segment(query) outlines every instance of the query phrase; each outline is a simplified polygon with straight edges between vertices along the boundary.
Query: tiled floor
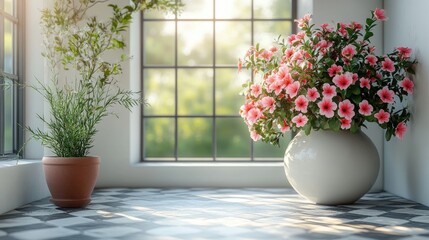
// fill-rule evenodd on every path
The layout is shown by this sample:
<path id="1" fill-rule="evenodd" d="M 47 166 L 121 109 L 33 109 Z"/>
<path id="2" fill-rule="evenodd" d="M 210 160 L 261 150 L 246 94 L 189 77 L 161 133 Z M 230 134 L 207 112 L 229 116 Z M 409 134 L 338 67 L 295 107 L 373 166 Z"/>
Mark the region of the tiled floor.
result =
<path id="1" fill-rule="evenodd" d="M 355 204 L 335 207 L 313 205 L 304 200 L 291 190 L 287 189 L 124 189 L 100 189 L 95 191 L 92 202 L 86 209 L 60 209 L 51 204 L 48 199 L 35 202 L 0 216 L 0 240 L 9 239 L 31 240 L 54 239 L 76 239 L 80 240 L 99 239 L 125 239 L 130 240 L 139 239 L 162 240 L 189 239 L 261 239 L 265 240 L 284 239 L 354 239 L 358 240 L 373 239 L 429 240 L 429 208 L 401 198 L 385 193 L 369 194 Z"/>

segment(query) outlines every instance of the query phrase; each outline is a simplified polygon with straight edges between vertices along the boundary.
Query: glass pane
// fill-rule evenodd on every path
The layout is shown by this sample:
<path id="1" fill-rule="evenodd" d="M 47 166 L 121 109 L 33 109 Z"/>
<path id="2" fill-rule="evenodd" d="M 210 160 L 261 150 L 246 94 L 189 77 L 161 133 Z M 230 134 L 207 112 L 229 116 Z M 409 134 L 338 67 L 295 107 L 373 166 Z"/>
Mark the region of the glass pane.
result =
<path id="1" fill-rule="evenodd" d="M 11 80 L 7 80 L 5 81 L 6 87 L 4 87 L 4 109 L 5 113 L 4 118 L 4 151 L 6 153 L 12 153 L 13 151 L 13 118 L 14 120 L 13 113 L 13 102 L 14 104 L 13 97 L 13 92 L 14 90 L 13 83 Z"/>
<path id="2" fill-rule="evenodd" d="M 239 95 L 239 93 L 242 89 L 242 84 L 247 80 L 251 78 L 249 72 L 243 71 L 239 74 L 236 69 L 216 69 L 216 114 L 223 115 L 238 115 L 240 106 L 244 103 L 244 96 Z"/>
<path id="3" fill-rule="evenodd" d="M 159 157 L 172 158 L 174 157 L 174 146 L 175 118 L 145 118 L 143 122 L 144 122 L 144 157 L 147 158 Z"/>
<path id="4" fill-rule="evenodd" d="M 209 118 L 178 118 L 178 158 L 200 158 L 194 160 L 213 160 L 208 158 L 212 158 L 212 138 L 213 120 Z"/>
<path id="5" fill-rule="evenodd" d="M 144 72 L 143 85 L 144 83 L 144 97 L 149 105 L 144 106 L 144 115 L 175 115 L 175 71 L 172 69 L 145 69 Z"/>
<path id="6" fill-rule="evenodd" d="M 216 120 L 217 154 L 217 158 L 244 158 L 250 161 L 250 156 L 251 150 L 250 148 L 251 144 L 247 127 L 244 123 L 242 119 L 238 118 L 219 118 Z"/>
<path id="7" fill-rule="evenodd" d="M 213 112 L 213 69 L 178 69 L 178 114 L 181 115 L 198 114 L 211 115 Z"/>
<path id="8" fill-rule="evenodd" d="M 280 36 L 285 37 L 291 34 L 292 32 L 292 26 L 290 21 L 255 21 L 254 24 L 255 35 L 254 37 L 255 43 L 260 43 L 261 48 L 270 48 L 273 44 L 273 42 Z"/>
<path id="9" fill-rule="evenodd" d="M 8 73 L 14 73 L 13 64 L 14 60 L 13 51 L 14 46 L 13 45 L 14 39 L 13 32 L 14 24 L 10 21 L 6 19 L 4 19 L 4 67 L 4 71 Z"/>
<path id="10" fill-rule="evenodd" d="M 291 0 L 261 0 L 257 1 L 254 1 L 254 18 L 266 19 L 281 18 L 291 18 L 292 13 L 291 8 L 292 7 Z"/>
<path id="11" fill-rule="evenodd" d="M 166 12 L 162 10 L 152 9 L 150 10 L 145 10 L 143 14 L 143 18 L 146 19 L 174 19 L 175 17 L 174 13 L 170 12 Z"/>
<path id="12" fill-rule="evenodd" d="M 213 62 L 213 22 L 178 22 L 178 64 L 181 65 L 195 66 L 196 65 L 211 65 Z"/>
<path id="13" fill-rule="evenodd" d="M 16 15 L 14 14 L 15 10 L 15 1 L 13 0 L 4 0 L 4 8 L 5 12 L 9 13 L 11 15 Z"/>
<path id="14" fill-rule="evenodd" d="M 216 22 L 216 65 L 232 65 L 236 66 L 239 57 L 242 57 L 251 44 L 251 26 L 250 22 Z"/>
<path id="15" fill-rule="evenodd" d="M 251 0 L 217 0 L 215 1 L 216 7 L 216 18 L 221 19 L 230 19 L 235 18 L 246 19 L 250 19 L 251 17 Z"/>
<path id="16" fill-rule="evenodd" d="M 182 0 L 181 2 L 185 5 L 183 11 L 178 16 L 179 19 L 212 19 L 213 17 L 213 0 Z"/>
<path id="17" fill-rule="evenodd" d="M 161 22 L 144 22 L 143 26 L 144 42 L 144 50 L 143 59 L 144 65 L 163 65 L 174 66 L 175 56 L 175 23 L 168 21 Z"/>
<path id="18" fill-rule="evenodd" d="M 265 160 L 269 161 L 276 160 L 275 158 L 279 158 L 283 159 L 286 148 L 291 139 L 291 134 L 289 131 L 280 141 L 280 147 L 274 146 L 268 143 L 265 143 L 260 140 L 256 142 L 254 142 L 254 154 L 255 160 Z"/>

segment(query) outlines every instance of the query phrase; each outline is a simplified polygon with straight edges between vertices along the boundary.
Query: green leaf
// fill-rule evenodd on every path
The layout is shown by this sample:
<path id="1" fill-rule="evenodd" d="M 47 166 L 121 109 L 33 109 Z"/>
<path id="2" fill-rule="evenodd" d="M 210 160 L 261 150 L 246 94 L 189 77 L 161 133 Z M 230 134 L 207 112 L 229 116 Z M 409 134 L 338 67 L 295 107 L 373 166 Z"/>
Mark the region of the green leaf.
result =
<path id="1" fill-rule="evenodd" d="M 335 118 L 331 118 L 328 122 L 329 122 L 329 128 L 335 131 L 338 131 L 340 129 L 341 125 L 340 121 L 339 120 Z"/>

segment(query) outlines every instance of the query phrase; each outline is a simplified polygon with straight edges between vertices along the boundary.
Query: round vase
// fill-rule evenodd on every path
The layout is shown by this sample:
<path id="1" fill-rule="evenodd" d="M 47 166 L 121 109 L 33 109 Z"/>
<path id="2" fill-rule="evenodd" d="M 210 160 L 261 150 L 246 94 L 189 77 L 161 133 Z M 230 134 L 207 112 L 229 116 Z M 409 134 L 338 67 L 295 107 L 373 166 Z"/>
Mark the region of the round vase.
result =
<path id="1" fill-rule="evenodd" d="M 57 206 L 65 208 L 79 208 L 84 207 L 91 202 L 91 195 L 95 185 L 99 170 L 99 165 L 100 161 L 99 157 L 43 157 L 42 161 L 45 174 L 46 181 L 52 197 L 51 200 Z"/>
<path id="2" fill-rule="evenodd" d="M 378 175 L 380 162 L 377 150 L 375 146 L 369 138 L 362 132 L 353 133 L 346 131 L 318 130 L 320 131 L 312 131 L 308 136 L 302 131 L 295 136 L 287 147 L 284 158 L 285 173 L 289 182 L 298 193 L 313 203 L 325 205 L 338 205 L 354 203 L 370 190 Z"/>

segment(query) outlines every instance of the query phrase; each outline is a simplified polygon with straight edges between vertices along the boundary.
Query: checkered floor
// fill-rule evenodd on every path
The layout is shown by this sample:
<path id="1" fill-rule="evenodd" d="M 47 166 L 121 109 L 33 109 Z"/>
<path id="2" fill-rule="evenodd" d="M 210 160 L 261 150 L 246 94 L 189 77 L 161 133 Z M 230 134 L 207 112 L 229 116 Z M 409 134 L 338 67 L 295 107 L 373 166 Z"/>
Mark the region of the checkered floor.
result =
<path id="1" fill-rule="evenodd" d="M 335 206 L 320 206 L 311 204 L 299 197 L 293 190 L 287 189 L 120 189 L 99 189 L 94 192 L 92 203 L 84 209 L 65 209 L 57 208 L 46 199 L 35 202 L 0 216 L 0 240 L 8 239 L 31 240 L 54 239 L 76 239 L 80 240 L 99 239 L 121 239 L 132 240 L 136 239 L 165 240 L 188 239 L 261 239 L 265 240 L 284 239 L 354 239 L 358 240 L 373 239 L 429 240 L 429 208 L 411 201 L 386 193 L 367 194 L 363 199 L 353 205 Z"/>

